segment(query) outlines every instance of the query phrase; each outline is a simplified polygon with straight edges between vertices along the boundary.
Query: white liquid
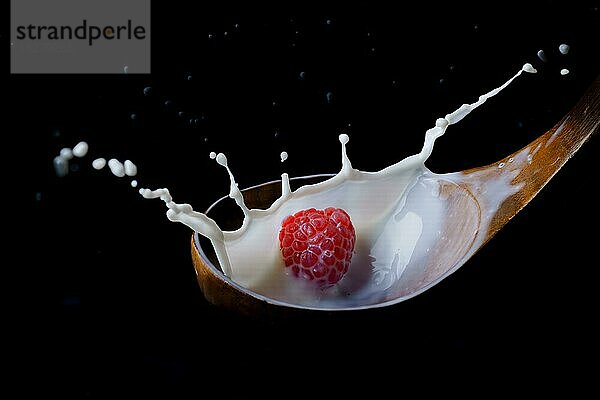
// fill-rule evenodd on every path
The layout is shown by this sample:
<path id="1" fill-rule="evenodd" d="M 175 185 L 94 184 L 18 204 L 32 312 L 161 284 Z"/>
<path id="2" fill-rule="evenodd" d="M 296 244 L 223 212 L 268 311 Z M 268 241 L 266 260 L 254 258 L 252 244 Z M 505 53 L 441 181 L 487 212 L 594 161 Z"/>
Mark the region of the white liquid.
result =
<path id="1" fill-rule="evenodd" d="M 73 159 L 74 156 L 79 157 L 84 157 L 88 150 L 88 145 L 84 142 L 79 142 L 73 149 L 65 147 L 61 149 L 58 156 L 53 159 L 53 164 L 55 172 L 58 177 L 62 177 L 66 176 L 69 172 L 69 161 Z"/>
<path id="2" fill-rule="evenodd" d="M 74 155 L 79 158 L 84 157 L 87 153 L 89 148 L 87 143 L 83 141 L 81 142 L 80 142 L 74 147 L 72 151 L 73 155 Z"/>
<path id="3" fill-rule="evenodd" d="M 71 160 L 73 157 L 73 153 L 72 149 L 68 148 L 64 148 L 60 150 L 59 156 L 65 160 Z"/>
<path id="4" fill-rule="evenodd" d="M 544 50 L 539 50 L 537 53 L 538 58 L 542 61 L 545 62 L 547 62 L 547 58 L 545 53 Z"/>
<path id="5" fill-rule="evenodd" d="M 134 163 L 129 160 L 125 160 L 124 165 L 124 171 L 127 176 L 133 176 L 137 175 L 137 167 Z"/>
<path id="6" fill-rule="evenodd" d="M 56 156 L 53 160 L 53 167 L 54 165 L 55 172 L 58 177 L 63 177 L 67 175 L 69 171 L 69 165 L 68 160 L 60 156 Z"/>
<path id="7" fill-rule="evenodd" d="M 125 175 L 125 168 L 123 164 L 116 159 L 113 158 L 108 161 L 108 166 L 111 171 L 115 176 L 120 177 L 124 177 Z"/>
<path id="8" fill-rule="evenodd" d="M 103 169 L 106 165 L 106 160 L 103 158 L 97 158 L 99 159 L 95 159 L 92 163 L 92 167 L 97 170 L 99 170 Z"/>
<path id="9" fill-rule="evenodd" d="M 130 187 L 136 188 L 138 185 L 138 181 L 136 180 L 132 180 L 130 184 L 132 186 Z"/>
<path id="10" fill-rule="evenodd" d="M 288 159 L 288 153 L 284 151 L 280 153 L 280 159 L 282 163 Z"/>
<path id="11" fill-rule="evenodd" d="M 247 208 L 223 153 L 216 155 L 216 161 L 227 169 L 230 179 L 230 196 L 244 212 L 242 226 L 234 231 L 222 231 L 214 220 L 202 213 L 197 212 L 188 204 L 175 204 L 167 189 L 139 189 L 144 198 L 159 198 L 166 203 L 168 220 L 181 222 L 211 241 L 224 274 L 234 282 L 262 296 L 287 303 L 322 308 L 359 307 L 387 302 L 414 295 L 442 276 L 460 267 L 485 238 L 492 216 L 504 200 L 520 188 L 511 183 L 525 163 L 531 160 L 535 153 L 527 149 L 498 169 L 499 179 L 478 196 L 489 214 L 480 215 L 478 206 L 466 192 L 460 210 L 448 208 L 451 203 L 444 187 L 466 183 L 477 191 L 481 181 L 477 172 L 467 175 L 462 173 L 434 174 L 423 165 L 432 152 L 435 140 L 444 134 L 448 127 L 460 121 L 476 108 L 505 88 L 524 71 L 534 73 L 536 69 L 526 63 L 519 72 L 501 86 L 481 96 L 473 104 L 464 104 L 456 110 L 437 120 L 435 126 L 427 131 L 422 151 L 378 172 L 364 172 L 353 168 L 346 152 L 349 136 L 344 134 L 339 136 L 342 153 L 342 166 L 340 172 L 328 180 L 291 191 L 287 174 L 282 175 L 282 195 L 266 210 Z M 322 209 L 330 206 L 343 208 L 350 215 L 356 231 L 357 241 L 349 272 L 338 284 L 326 290 L 320 290 L 286 274 L 279 248 L 278 234 L 283 218 L 297 211 L 311 207 Z M 444 223 L 461 211 L 460 226 L 452 227 L 472 234 L 469 242 L 455 242 L 444 234 L 448 227 Z M 433 260 L 445 260 L 439 266 Z M 443 268 L 452 264 L 451 271 Z"/>
<path id="12" fill-rule="evenodd" d="M 570 50 L 570 46 L 566 44 L 560 44 L 559 47 L 559 52 L 564 55 L 568 54 L 569 50 Z"/>
<path id="13" fill-rule="evenodd" d="M 569 74 L 571 72 L 567 69 L 561 69 L 560 74 L 564 76 L 565 75 Z"/>

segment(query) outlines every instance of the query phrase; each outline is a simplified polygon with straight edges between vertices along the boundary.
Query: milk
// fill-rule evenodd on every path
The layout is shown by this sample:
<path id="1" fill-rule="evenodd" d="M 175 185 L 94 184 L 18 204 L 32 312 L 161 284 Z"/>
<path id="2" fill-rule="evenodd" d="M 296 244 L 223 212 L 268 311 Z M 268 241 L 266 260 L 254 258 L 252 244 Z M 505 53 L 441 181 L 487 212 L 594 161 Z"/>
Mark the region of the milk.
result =
<path id="1" fill-rule="evenodd" d="M 520 189 L 511 183 L 522 167 L 531 161 L 538 149 L 526 149 L 498 168 L 498 178 L 493 186 L 486 185 L 486 191 L 478 194 L 488 213 L 482 216 L 476 203 L 465 192 L 460 211 L 465 213 L 460 226 L 469 240 L 458 243 L 443 233 L 447 230 L 445 224 L 457 210 L 451 208 L 445 187 L 467 184 L 476 190 L 481 182 L 477 172 L 467 175 L 463 173 L 435 174 L 424 165 L 432 152 L 436 139 L 443 135 L 449 126 L 457 123 L 478 107 L 504 89 L 523 72 L 536 73 L 531 64 L 525 64 L 516 74 L 501 86 L 481 96 L 473 104 L 464 104 L 455 111 L 437 119 L 435 126 L 427 131 L 421 151 L 379 171 L 367 172 L 353 168 L 347 153 L 350 138 L 344 134 L 339 136 L 341 147 L 341 170 L 334 176 L 322 182 L 291 190 L 288 174 L 282 174 L 282 195 L 266 209 L 248 209 L 224 154 L 210 153 L 211 157 L 226 169 L 230 180 L 230 196 L 245 215 L 240 228 L 234 231 L 223 231 L 214 220 L 205 214 L 196 211 L 188 204 L 175 203 L 167 189 L 138 189 L 144 198 L 160 198 L 167 205 L 167 219 L 182 223 L 209 239 L 215 250 L 221 269 L 227 278 L 254 293 L 280 302 L 319 308 L 362 307 L 371 304 L 384 305 L 399 298 L 414 296 L 438 281 L 441 275 L 454 271 L 466 261 L 484 240 L 492 217 L 504 200 Z M 347 275 L 333 287 L 321 289 L 288 275 L 279 248 L 278 233 L 285 216 L 310 207 L 321 209 L 329 207 L 343 208 L 350 216 L 356 231 L 356 247 Z M 444 266 L 423 269 L 434 259 L 444 260 Z M 442 268 L 453 265 L 450 271 Z"/>

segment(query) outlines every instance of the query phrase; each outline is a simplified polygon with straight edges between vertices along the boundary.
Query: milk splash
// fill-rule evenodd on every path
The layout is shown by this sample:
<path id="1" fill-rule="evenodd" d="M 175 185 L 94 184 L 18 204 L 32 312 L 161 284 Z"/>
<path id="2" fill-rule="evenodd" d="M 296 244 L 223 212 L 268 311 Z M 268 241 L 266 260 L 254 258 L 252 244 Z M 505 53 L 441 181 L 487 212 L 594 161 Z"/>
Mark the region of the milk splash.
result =
<path id="1" fill-rule="evenodd" d="M 253 292 L 274 300 L 298 305 L 322 308 L 358 307 L 373 304 L 383 304 L 393 298 L 416 295 L 416 287 L 422 288 L 435 281 L 444 271 L 437 271 L 435 266 L 424 271 L 423 265 L 435 256 L 454 266 L 451 272 L 461 266 L 484 239 L 494 212 L 505 199 L 517 191 L 520 187 L 510 184 L 522 164 L 530 161 L 536 152 L 526 149 L 506 166 L 499 167 L 503 174 L 494 187 L 488 187 L 482 198 L 491 215 L 479 215 L 476 205 L 466 200 L 462 206 L 468 210 L 460 228 L 471 231 L 473 240 L 463 243 L 456 243 L 444 235 L 444 224 L 450 212 L 444 186 L 457 185 L 466 180 L 477 190 L 477 173 L 467 175 L 460 173 L 436 174 L 428 170 L 424 164 L 431 154 L 436 139 L 443 135 L 449 126 L 457 123 L 478 107 L 504 89 L 523 72 L 537 73 L 531 64 L 525 64 L 516 74 L 501 86 L 479 97 L 476 102 L 462 105 L 455 111 L 437 119 L 434 127 L 426 131 L 424 143 L 421 151 L 377 172 L 366 172 L 353 168 L 346 150 L 349 139 L 348 135 L 340 135 L 342 167 L 338 174 L 320 183 L 303 186 L 292 192 L 288 173 L 281 176 L 281 196 L 267 209 L 248 209 L 223 153 L 211 153 L 211 157 L 227 170 L 230 180 L 229 197 L 233 199 L 244 214 L 242 226 L 234 231 L 223 231 L 214 220 L 205 214 L 193 210 L 192 205 L 175 203 L 168 189 L 139 189 L 139 193 L 146 199 L 160 198 L 168 207 L 167 216 L 169 220 L 182 223 L 209 239 L 214 249 L 223 273 L 231 280 Z M 357 235 L 355 251 L 348 273 L 337 285 L 326 290 L 315 289 L 286 274 L 279 251 L 278 232 L 283 218 L 299 210 L 311 207 L 322 209 L 330 206 L 343 208 L 351 216 Z"/>

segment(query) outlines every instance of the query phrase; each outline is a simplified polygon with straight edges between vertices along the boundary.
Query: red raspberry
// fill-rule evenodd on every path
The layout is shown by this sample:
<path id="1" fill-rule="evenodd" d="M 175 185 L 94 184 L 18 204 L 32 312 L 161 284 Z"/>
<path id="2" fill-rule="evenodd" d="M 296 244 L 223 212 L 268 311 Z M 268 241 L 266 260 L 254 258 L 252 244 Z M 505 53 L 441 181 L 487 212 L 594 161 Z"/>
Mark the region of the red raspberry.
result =
<path id="1" fill-rule="evenodd" d="M 330 207 L 324 210 L 317 210 L 313 208 L 301 211 L 287 217 L 283 221 L 279 236 L 280 247 L 286 268 L 290 268 L 293 275 L 308 281 L 312 281 L 321 287 L 331 286 L 339 281 L 346 273 L 350 264 L 356 240 L 355 230 L 348 214 L 342 209 Z"/>

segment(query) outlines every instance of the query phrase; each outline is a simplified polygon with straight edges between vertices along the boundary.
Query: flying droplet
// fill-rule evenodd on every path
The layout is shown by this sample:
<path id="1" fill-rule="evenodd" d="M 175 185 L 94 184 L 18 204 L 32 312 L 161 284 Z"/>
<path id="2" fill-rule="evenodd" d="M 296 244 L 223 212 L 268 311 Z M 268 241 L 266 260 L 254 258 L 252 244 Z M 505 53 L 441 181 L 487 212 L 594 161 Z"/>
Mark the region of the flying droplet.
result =
<path id="1" fill-rule="evenodd" d="M 568 69 L 564 68 L 562 70 L 561 68 L 560 74 L 563 76 L 568 74 L 571 72 Z"/>
<path id="2" fill-rule="evenodd" d="M 134 163 L 129 160 L 125 160 L 124 165 L 124 171 L 127 176 L 133 176 L 137 175 L 137 167 Z"/>
<path id="3" fill-rule="evenodd" d="M 53 164 L 57 177 L 63 177 L 67 175 L 69 171 L 69 166 L 68 161 L 63 158 L 59 156 L 56 156 L 53 161 Z"/>
<path id="4" fill-rule="evenodd" d="M 280 154 L 280 158 L 282 163 L 288 159 L 288 153 L 284 151 L 283 150 Z"/>
<path id="5" fill-rule="evenodd" d="M 131 121 L 132 120 L 136 120 L 137 119 L 137 115 L 134 113 L 133 112 L 130 116 Z"/>
<path id="6" fill-rule="evenodd" d="M 299 75 L 299 78 L 303 80 L 305 79 L 306 75 L 307 74 L 303 71 L 301 71 Z"/>
<path id="7" fill-rule="evenodd" d="M 190 81 L 194 78 L 193 77 L 191 73 L 186 73 L 184 78 L 186 79 L 184 80 Z"/>
<path id="8" fill-rule="evenodd" d="M 63 159 L 67 160 L 67 161 L 72 159 L 73 157 L 73 153 L 72 149 L 68 148 L 64 148 L 62 149 L 61 149 L 59 154 Z"/>
<path id="9" fill-rule="evenodd" d="M 537 53 L 538 58 L 542 61 L 545 62 L 547 62 L 548 61 L 545 53 L 543 49 L 542 51 L 541 48 Z"/>
<path id="10" fill-rule="evenodd" d="M 209 156 L 211 160 L 212 159 L 215 159 L 217 156 L 218 155 L 214 152 L 210 152 Z"/>
<path id="11" fill-rule="evenodd" d="M 152 90 L 153 89 L 149 86 L 148 86 L 143 89 L 143 92 L 145 96 L 149 96 L 151 94 Z"/>
<path id="12" fill-rule="evenodd" d="M 108 161 L 108 166 L 111 171 L 115 176 L 120 177 L 124 177 L 125 175 L 125 169 L 123 164 L 117 160 L 113 158 Z"/>
<path id="13" fill-rule="evenodd" d="M 331 92 L 327 92 L 326 95 L 326 100 L 328 104 L 332 103 L 333 99 L 333 93 Z"/>
<path id="14" fill-rule="evenodd" d="M 138 186 L 138 184 L 137 180 L 132 180 L 130 184 L 132 188 L 133 187 L 134 188 Z"/>
<path id="15" fill-rule="evenodd" d="M 97 158 L 99 159 L 95 159 L 92 163 L 92 167 L 97 170 L 100 170 L 104 168 L 106 164 L 106 160 L 103 158 Z"/>
<path id="16" fill-rule="evenodd" d="M 81 142 L 80 142 L 74 147 L 72 151 L 73 155 L 79 158 L 84 157 L 87 153 L 89 149 L 87 142 L 83 141 Z"/>
<path id="17" fill-rule="evenodd" d="M 568 54 L 569 50 L 570 50 L 570 46 L 564 43 L 559 45 L 559 52 L 564 55 Z"/>

